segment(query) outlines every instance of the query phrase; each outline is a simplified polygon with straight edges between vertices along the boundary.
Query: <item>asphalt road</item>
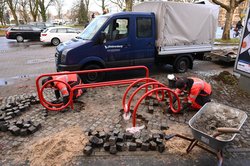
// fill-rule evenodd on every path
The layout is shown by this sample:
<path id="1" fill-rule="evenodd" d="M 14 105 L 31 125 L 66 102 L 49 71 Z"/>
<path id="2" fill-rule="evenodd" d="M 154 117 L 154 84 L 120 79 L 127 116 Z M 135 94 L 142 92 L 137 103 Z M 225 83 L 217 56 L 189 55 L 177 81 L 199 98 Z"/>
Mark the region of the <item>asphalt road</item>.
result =
<path id="1" fill-rule="evenodd" d="M 0 64 L 1 68 L 0 73 L 0 85 L 2 81 L 3 82 L 21 78 L 26 77 L 33 77 L 43 73 L 55 72 L 55 65 L 54 61 L 55 47 L 43 45 L 41 42 L 27 41 L 23 43 L 18 43 L 14 40 L 8 40 L 4 37 L 0 37 Z"/>

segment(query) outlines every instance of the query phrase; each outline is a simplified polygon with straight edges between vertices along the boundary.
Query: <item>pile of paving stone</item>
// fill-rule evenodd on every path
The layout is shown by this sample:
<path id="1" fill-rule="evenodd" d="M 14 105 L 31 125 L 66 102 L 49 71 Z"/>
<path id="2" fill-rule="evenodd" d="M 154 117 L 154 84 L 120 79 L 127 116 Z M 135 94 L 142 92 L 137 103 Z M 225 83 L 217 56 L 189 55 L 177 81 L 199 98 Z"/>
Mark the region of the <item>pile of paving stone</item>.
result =
<path id="1" fill-rule="evenodd" d="M 18 95 L 8 97 L 8 98 L 3 99 L 2 104 L 0 108 L 0 131 L 4 132 L 9 131 L 15 136 L 19 135 L 24 136 L 31 134 L 38 130 L 41 126 L 41 124 L 30 121 L 18 120 L 20 121 L 13 121 L 13 119 L 21 115 L 28 109 L 31 105 L 40 103 L 39 102 L 39 98 L 38 100 L 36 93 L 31 93 L 33 94 L 25 94 L 17 96 Z M 14 122 L 9 122 L 12 121 Z"/>
<path id="2" fill-rule="evenodd" d="M 41 123 L 30 121 L 32 120 L 26 120 L 26 121 L 22 119 L 21 120 L 15 121 L 11 123 L 6 121 L 0 121 L 0 131 L 5 132 L 9 131 L 15 136 L 26 136 L 34 133 L 40 129 L 41 127 Z"/>
<path id="3" fill-rule="evenodd" d="M 91 155 L 93 152 L 95 148 L 105 148 L 103 149 L 111 154 L 116 154 L 117 152 L 126 151 L 139 151 L 137 150 L 146 151 L 157 151 L 161 153 L 164 152 L 165 148 L 164 138 L 165 136 L 163 132 L 162 131 L 158 131 L 150 132 L 146 130 L 143 130 L 134 134 L 117 130 L 113 130 L 115 131 L 104 132 L 106 131 L 90 131 L 86 133 L 89 137 L 89 141 L 85 146 L 83 151 L 85 155 Z"/>

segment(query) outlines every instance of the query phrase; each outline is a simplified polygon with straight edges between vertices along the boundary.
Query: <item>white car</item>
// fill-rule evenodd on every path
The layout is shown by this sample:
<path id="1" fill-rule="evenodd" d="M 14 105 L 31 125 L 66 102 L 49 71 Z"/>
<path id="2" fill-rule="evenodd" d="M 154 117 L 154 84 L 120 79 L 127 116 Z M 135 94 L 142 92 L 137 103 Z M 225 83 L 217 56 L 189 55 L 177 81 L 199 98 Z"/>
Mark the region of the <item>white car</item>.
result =
<path id="1" fill-rule="evenodd" d="M 63 42 L 67 41 L 78 36 L 80 32 L 77 30 L 73 28 L 67 27 L 51 27 L 46 29 L 41 33 L 40 37 L 40 41 L 44 42 L 45 43 L 50 43 L 55 46 L 59 45 L 62 41 Z"/>

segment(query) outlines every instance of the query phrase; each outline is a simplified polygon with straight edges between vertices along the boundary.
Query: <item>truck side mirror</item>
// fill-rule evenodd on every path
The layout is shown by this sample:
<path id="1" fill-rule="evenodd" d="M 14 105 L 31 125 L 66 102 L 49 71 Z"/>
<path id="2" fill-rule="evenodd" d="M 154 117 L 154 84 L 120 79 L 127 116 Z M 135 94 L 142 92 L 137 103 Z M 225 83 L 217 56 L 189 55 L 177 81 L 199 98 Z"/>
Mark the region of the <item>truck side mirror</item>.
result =
<path id="1" fill-rule="evenodd" d="M 106 33 L 103 31 L 102 31 L 99 38 L 99 43 L 102 44 L 106 42 Z"/>

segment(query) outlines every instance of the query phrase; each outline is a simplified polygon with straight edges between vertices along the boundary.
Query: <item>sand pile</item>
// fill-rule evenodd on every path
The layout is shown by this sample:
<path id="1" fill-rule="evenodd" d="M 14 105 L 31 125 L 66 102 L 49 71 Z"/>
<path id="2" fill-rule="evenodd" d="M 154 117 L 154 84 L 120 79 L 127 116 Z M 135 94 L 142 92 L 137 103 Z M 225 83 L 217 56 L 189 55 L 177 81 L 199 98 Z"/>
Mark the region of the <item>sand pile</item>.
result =
<path id="1" fill-rule="evenodd" d="M 50 136 L 41 139 L 32 144 L 28 151 L 25 155 L 28 159 L 29 160 L 31 165 L 37 166 L 56 165 L 62 165 L 65 163 L 69 162 L 73 157 L 78 155 L 82 153 L 83 148 L 85 145 L 87 141 L 81 128 L 77 126 L 78 127 L 74 127 L 68 128 L 60 132 Z"/>

